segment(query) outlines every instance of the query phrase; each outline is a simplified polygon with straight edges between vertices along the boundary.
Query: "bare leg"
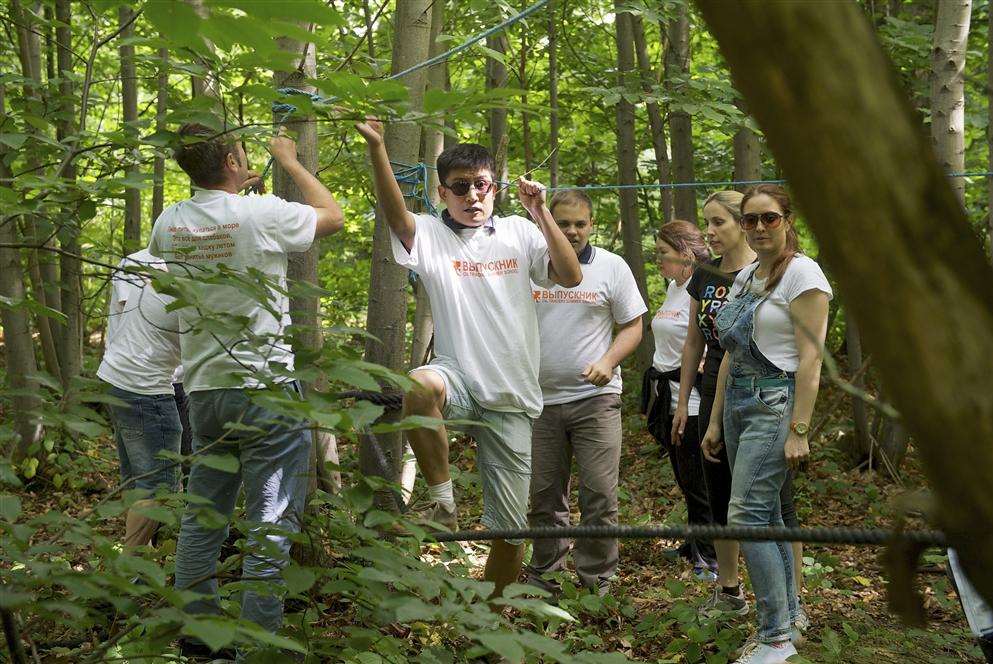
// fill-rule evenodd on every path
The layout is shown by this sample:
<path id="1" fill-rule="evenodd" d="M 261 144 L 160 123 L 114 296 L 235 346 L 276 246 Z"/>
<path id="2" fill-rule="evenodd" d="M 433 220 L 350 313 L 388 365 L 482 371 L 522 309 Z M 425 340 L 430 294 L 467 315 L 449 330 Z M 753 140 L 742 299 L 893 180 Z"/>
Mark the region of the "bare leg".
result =
<path id="1" fill-rule="evenodd" d="M 442 426 L 433 429 L 427 428 L 412 429 L 408 433 L 408 439 L 419 466 L 429 486 L 440 484 L 450 480 L 449 457 L 449 450 L 446 427 Z M 446 396 L 444 381 L 436 372 L 424 369 L 410 375 L 416 384 L 413 390 L 403 398 L 403 416 L 417 415 L 441 419 Z"/>
<path id="2" fill-rule="evenodd" d="M 132 548 L 149 544 L 160 526 L 159 522 L 138 513 L 133 509 L 129 509 L 126 515 L 126 530 L 124 542 L 124 548 Z M 135 508 L 153 506 L 157 504 L 153 499 L 139 500 L 132 506 Z"/>
<path id="3" fill-rule="evenodd" d="M 525 544 L 516 545 L 510 544 L 503 540 L 493 540 L 485 568 L 483 578 L 496 584 L 491 598 L 501 596 L 503 591 L 506 586 L 518 580 L 522 566 L 525 549 Z"/>
<path id="4" fill-rule="evenodd" d="M 739 554 L 739 542 L 730 540 L 715 540 L 714 544 L 718 566 L 718 583 L 723 587 L 731 588 L 739 584 L 738 566 Z"/>
<path id="5" fill-rule="evenodd" d="M 795 590 L 799 598 L 803 585 L 803 564 L 802 560 L 803 556 L 803 545 L 800 541 L 791 543 L 793 552 L 794 566 L 793 573 L 794 571 Z"/>

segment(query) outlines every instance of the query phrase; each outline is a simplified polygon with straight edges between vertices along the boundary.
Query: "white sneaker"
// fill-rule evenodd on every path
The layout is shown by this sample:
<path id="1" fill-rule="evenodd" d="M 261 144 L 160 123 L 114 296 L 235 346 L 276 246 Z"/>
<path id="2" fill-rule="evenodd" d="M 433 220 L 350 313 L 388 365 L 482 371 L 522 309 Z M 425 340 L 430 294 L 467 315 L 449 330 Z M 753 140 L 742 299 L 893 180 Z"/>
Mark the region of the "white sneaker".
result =
<path id="1" fill-rule="evenodd" d="M 793 625 L 801 635 L 806 633 L 811 626 L 811 622 L 809 617 L 802 605 L 798 603 L 797 608 L 797 615 Z"/>
<path id="2" fill-rule="evenodd" d="M 750 643 L 743 651 L 739 659 L 735 660 L 734 664 L 785 664 L 789 657 L 798 654 L 796 649 L 790 641 L 786 641 L 775 644 L 770 644 L 754 642 Z"/>

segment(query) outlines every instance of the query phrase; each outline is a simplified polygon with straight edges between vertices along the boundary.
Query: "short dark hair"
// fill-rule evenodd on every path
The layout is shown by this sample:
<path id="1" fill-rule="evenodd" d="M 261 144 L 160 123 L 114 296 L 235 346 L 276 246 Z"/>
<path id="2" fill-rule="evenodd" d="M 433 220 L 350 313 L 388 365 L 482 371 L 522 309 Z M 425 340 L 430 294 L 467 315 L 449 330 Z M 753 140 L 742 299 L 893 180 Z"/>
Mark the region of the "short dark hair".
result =
<path id="1" fill-rule="evenodd" d="M 560 204 L 585 205 L 591 217 L 593 214 L 593 203 L 589 196 L 583 191 L 579 189 L 568 189 L 557 191 L 552 197 L 548 206 L 550 212 L 554 212 L 555 207 Z"/>
<path id="2" fill-rule="evenodd" d="M 223 168 L 228 154 L 234 154 L 236 161 L 240 162 L 235 140 L 229 132 L 219 136 L 217 131 L 199 123 L 187 123 L 179 129 L 180 142 L 174 151 L 174 156 L 178 164 L 188 175 L 195 185 L 202 187 L 216 186 L 224 181 Z"/>
<path id="3" fill-rule="evenodd" d="M 436 164 L 440 183 L 445 184 L 449 173 L 454 170 L 473 169 L 477 170 L 485 168 L 489 169 L 492 175 L 496 178 L 496 166 L 495 161 L 488 149 L 481 145 L 473 143 L 461 143 L 444 150 L 438 157 Z"/>

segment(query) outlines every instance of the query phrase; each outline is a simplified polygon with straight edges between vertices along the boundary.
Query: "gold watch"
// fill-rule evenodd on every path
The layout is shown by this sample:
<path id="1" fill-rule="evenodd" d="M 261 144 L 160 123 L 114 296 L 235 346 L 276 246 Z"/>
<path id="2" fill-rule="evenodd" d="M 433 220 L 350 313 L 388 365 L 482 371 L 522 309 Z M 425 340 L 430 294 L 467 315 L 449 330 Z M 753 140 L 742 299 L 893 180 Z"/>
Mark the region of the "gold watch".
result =
<path id="1" fill-rule="evenodd" d="M 795 421 L 790 424 L 790 430 L 795 434 L 799 436 L 805 436 L 809 433 L 810 427 L 808 423 Z"/>

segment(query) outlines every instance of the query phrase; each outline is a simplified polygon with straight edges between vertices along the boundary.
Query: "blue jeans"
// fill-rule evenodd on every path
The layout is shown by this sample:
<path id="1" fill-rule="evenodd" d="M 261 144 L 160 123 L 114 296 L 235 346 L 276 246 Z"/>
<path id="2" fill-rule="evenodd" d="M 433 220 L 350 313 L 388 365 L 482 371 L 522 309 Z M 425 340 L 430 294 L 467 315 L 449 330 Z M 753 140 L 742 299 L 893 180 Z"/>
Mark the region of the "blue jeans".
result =
<path id="1" fill-rule="evenodd" d="M 735 526 L 784 526 L 780 496 L 788 471 L 784 450 L 794 399 L 794 384 L 772 387 L 734 387 L 729 376 L 724 411 L 724 437 L 732 470 L 731 495 L 728 510 L 728 524 Z M 792 549 L 788 542 L 742 542 L 741 546 L 756 597 L 756 610 L 759 622 L 758 635 L 760 641 L 770 643 L 789 640 L 791 626 L 797 615 L 796 592 L 794 582 Z"/>
<path id="2" fill-rule="evenodd" d="M 143 395 L 124 390 L 111 385 L 107 392 L 127 405 L 109 405 L 109 411 L 114 431 L 120 465 L 121 482 L 129 489 L 141 489 L 150 493 L 159 487 L 174 491 L 178 488 L 178 467 L 174 460 L 158 458 L 159 451 L 180 452 L 182 426 L 173 394 L 153 395 Z"/>
<path id="3" fill-rule="evenodd" d="M 195 463 L 190 474 L 189 493 L 206 499 L 209 506 L 223 517 L 223 525 L 219 526 L 199 518 L 204 507 L 190 502 L 183 516 L 177 548 L 175 582 L 177 589 L 189 589 L 206 595 L 185 608 L 192 613 L 218 613 L 216 570 L 221 547 L 226 538 L 240 488 L 245 487 L 245 519 L 254 524 L 247 534 L 247 552 L 242 565 L 242 581 L 269 581 L 265 589 L 258 586 L 243 591 L 241 616 L 271 631 L 276 630 L 282 625 L 281 570 L 288 565 L 291 542 L 284 532 L 298 532 L 306 500 L 312 436 L 306 421 L 278 414 L 251 401 L 251 391 L 242 389 L 220 389 L 190 393 L 194 453 L 213 443 L 206 454 L 231 455 L 239 461 L 238 471 L 226 472 Z M 261 430 L 226 429 L 225 424 L 236 423 Z M 286 386 L 287 395 L 298 394 L 291 386 Z"/>

